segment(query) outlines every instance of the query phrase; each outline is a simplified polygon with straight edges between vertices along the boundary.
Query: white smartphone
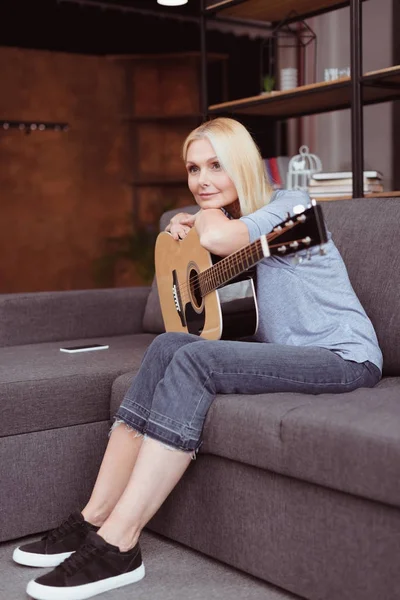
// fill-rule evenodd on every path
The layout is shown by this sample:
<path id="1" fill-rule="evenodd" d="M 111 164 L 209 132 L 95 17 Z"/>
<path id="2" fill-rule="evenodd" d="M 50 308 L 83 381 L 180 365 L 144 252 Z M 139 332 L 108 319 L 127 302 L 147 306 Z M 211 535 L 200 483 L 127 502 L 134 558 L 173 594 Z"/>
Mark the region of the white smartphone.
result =
<path id="1" fill-rule="evenodd" d="M 68 346 L 60 348 L 60 352 L 74 353 L 91 351 L 107 349 L 109 348 L 109 345 L 97 344 L 89 344 L 91 345 L 73 346 Z"/>

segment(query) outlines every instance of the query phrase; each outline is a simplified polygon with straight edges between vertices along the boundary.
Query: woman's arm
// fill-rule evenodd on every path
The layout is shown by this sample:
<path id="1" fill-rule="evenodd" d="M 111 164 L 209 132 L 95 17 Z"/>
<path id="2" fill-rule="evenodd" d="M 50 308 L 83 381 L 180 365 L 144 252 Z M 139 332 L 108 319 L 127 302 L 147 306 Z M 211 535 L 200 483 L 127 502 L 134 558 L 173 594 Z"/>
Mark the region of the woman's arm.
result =
<path id="1" fill-rule="evenodd" d="M 200 242 L 202 246 L 212 253 L 222 257 L 226 256 L 238 250 L 249 243 L 249 233 L 246 224 L 236 218 L 231 220 L 219 209 L 200 210 L 196 215 L 195 226 L 200 238 Z"/>

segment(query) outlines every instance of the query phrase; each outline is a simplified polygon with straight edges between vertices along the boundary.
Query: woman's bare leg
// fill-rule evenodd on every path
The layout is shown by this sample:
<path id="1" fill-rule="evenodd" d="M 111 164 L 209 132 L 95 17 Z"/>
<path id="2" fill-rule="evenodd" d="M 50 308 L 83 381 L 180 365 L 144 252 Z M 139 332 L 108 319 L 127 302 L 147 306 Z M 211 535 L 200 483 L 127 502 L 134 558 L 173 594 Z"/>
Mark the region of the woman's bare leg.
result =
<path id="1" fill-rule="evenodd" d="M 133 469 L 143 441 L 143 436 L 138 435 L 122 423 L 112 431 L 102 463 L 90 498 L 82 513 L 86 521 L 100 527 L 112 512 L 124 491 L 132 474 Z"/>
<path id="2" fill-rule="evenodd" d="M 127 551 L 135 545 L 143 528 L 159 508 L 183 475 L 192 460 L 192 453 L 167 448 L 160 442 L 147 438 L 142 445 L 130 478 L 122 494 L 111 513 L 98 532 L 106 541 L 119 547 L 121 551 Z"/>

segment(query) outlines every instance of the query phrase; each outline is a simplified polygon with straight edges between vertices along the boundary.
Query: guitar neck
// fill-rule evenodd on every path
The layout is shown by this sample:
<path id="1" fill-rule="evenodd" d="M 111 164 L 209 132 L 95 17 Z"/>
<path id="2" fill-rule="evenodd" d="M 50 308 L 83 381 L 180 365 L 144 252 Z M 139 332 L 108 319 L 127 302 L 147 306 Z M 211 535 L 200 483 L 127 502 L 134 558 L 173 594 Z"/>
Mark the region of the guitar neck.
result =
<path id="1" fill-rule="evenodd" d="M 199 274 L 199 279 L 201 294 L 203 297 L 213 291 L 221 287 L 233 279 L 251 268 L 264 258 L 270 255 L 265 235 L 252 243 L 222 259 L 217 263 L 208 269 Z"/>
<path id="2" fill-rule="evenodd" d="M 251 268 L 264 258 L 275 255 L 283 256 L 326 243 L 328 238 L 321 207 L 313 200 L 309 208 L 291 218 L 288 214 L 288 219 L 275 227 L 269 235 L 264 235 L 252 243 L 224 258 L 208 269 L 198 274 L 198 281 L 202 297 L 214 291 Z"/>

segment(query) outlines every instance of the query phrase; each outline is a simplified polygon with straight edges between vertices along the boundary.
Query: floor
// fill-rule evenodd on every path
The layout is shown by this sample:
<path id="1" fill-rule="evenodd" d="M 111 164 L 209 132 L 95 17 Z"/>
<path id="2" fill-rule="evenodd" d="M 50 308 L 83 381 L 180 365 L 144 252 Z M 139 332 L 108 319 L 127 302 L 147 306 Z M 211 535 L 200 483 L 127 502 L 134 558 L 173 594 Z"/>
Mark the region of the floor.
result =
<path id="1" fill-rule="evenodd" d="M 99 595 L 102 600 L 148 600 L 150 596 L 152 600 L 301 600 L 299 598 L 225 565 L 151 532 L 143 532 L 141 539 L 141 546 L 147 573 L 143 580 L 135 584 Z M 22 540 L 0 544 L 0 600 L 28 600 L 25 590 L 28 580 L 43 574 L 45 570 L 20 566 L 13 562 L 11 557 L 14 547 L 26 542 L 34 540 L 41 536 L 31 536 Z"/>

